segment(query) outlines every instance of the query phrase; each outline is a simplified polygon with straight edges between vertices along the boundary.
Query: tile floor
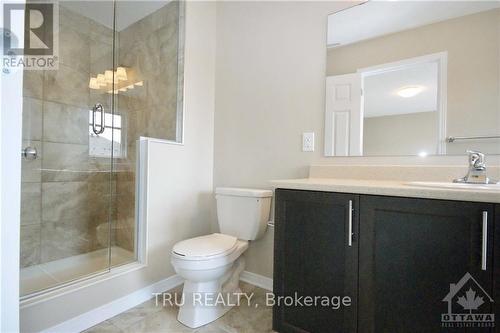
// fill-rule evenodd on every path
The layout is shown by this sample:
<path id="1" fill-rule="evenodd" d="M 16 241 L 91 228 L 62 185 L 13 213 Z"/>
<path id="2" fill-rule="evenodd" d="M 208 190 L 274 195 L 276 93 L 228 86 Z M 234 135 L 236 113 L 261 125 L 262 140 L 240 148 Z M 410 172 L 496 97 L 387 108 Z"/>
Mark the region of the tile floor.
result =
<path id="1" fill-rule="evenodd" d="M 241 283 L 241 287 L 242 291 L 248 293 L 253 291 L 254 295 L 250 306 L 248 306 L 244 300 L 240 306 L 234 308 L 216 321 L 197 329 L 191 329 L 183 325 L 176 320 L 178 309 L 176 306 L 156 306 L 154 297 L 153 299 L 101 323 L 85 331 L 84 333 L 123 333 L 127 332 L 136 333 L 154 333 L 158 332 L 167 333 L 259 333 L 272 332 L 272 309 L 265 306 L 265 290 L 246 283 Z M 173 292 L 181 292 L 180 287 Z"/>

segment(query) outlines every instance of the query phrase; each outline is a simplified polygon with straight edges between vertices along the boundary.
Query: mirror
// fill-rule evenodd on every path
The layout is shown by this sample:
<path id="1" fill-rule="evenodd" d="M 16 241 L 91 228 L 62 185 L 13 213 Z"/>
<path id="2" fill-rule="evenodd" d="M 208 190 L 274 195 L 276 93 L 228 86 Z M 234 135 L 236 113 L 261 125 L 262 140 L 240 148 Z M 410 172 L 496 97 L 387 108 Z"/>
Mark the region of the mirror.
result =
<path id="1" fill-rule="evenodd" d="M 442 155 L 464 154 L 467 149 L 479 150 L 487 154 L 500 154 L 500 3 L 475 1 L 453 2 L 416 2 L 370 1 L 328 16 L 325 121 L 325 156 Z"/>

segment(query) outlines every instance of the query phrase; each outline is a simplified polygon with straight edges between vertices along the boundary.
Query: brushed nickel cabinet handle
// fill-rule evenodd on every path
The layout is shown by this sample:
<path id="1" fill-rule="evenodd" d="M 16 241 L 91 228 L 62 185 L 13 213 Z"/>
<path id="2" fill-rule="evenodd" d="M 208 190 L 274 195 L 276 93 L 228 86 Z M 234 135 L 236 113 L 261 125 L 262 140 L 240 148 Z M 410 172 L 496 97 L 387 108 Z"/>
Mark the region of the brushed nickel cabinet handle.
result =
<path id="1" fill-rule="evenodd" d="M 488 228 L 488 212 L 483 210 L 482 215 L 482 252 L 481 265 L 481 269 L 485 271 L 487 270 L 487 248 Z"/>
<path id="2" fill-rule="evenodd" d="M 348 246 L 350 247 L 352 246 L 353 234 L 353 225 L 352 227 L 353 219 L 353 201 L 351 200 L 349 200 L 349 204 L 348 225 Z"/>

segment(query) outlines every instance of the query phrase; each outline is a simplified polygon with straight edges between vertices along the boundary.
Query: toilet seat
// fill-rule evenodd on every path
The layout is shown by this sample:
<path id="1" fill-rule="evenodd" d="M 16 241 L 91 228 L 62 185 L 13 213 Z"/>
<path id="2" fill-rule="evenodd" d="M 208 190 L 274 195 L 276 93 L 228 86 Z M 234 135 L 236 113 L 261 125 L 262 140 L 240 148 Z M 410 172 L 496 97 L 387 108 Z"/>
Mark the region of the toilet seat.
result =
<path id="1" fill-rule="evenodd" d="M 240 240 L 236 239 L 235 244 L 232 248 L 215 255 L 209 256 L 203 256 L 191 257 L 179 254 L 172 250 L 171 257 L 172 263 L 176 269 L 190 270 L 195 271 L 215 269 L 219 267 L 230 265 L 248 248 L 248 241 Z M 173 249 L 177 249 L 175 245 Z"/>
<path id="2" fill-rule="evenodd" d="M 172 252 L 177 257 L 184 260 L 193 260 L 197 261 L 204 260 L 210 260 L 216 258 L 225 256 L 233 252 L 237 244 L 237 238 L 233 236 L 216 233 L 213 234 L 197 237 L 181 241 L 174 245 Z"/>

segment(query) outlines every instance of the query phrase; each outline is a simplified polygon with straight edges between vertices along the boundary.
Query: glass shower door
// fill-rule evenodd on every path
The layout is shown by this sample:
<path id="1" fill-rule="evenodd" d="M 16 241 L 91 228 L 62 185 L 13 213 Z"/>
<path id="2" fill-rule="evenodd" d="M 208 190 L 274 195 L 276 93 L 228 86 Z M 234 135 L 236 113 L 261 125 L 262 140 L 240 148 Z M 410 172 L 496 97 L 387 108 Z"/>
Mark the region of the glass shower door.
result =
<path id="1" fill-rule="evenodd" d="M 113 156 L 120 155 L 122 137 L 120 120 L 113 112 L 114 85 L 117 73 L 114 67 L 114 5 L 112 1 L 89 2 L 85 1 L 60 1 L 57 15 L 59 30 L 55 37 L 59 42 L 58 70 L 25 70 L 23 88 L 23 131 L 21 207 L 21 296 L 29 295 L 91 275 L 109 270 L 111 265 L 112 221 L 116 220 L 116 210 L 112 204 L 116 186 L 116 177 L 113 171 Z"/>

